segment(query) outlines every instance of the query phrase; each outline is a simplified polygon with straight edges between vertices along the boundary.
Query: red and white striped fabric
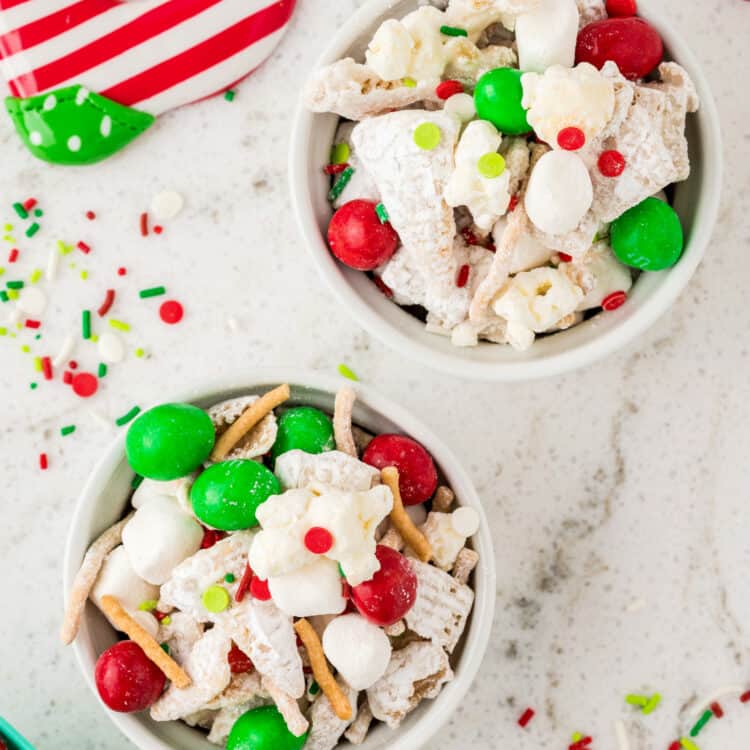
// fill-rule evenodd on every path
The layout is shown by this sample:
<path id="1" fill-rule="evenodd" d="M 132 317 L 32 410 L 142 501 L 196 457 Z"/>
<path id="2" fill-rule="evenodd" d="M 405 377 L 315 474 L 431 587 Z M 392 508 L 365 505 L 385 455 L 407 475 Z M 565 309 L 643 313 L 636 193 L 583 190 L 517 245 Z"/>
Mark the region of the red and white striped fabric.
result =
<path id="1" fill-rule="evenodd" d="M 155 115 L 228 89 L 260 65 L 269 56 L 287 27 L 297 0 L 0 0 L 0 69 L 13 95 L 24 98 L 77 83 L 114 101 Z"/>

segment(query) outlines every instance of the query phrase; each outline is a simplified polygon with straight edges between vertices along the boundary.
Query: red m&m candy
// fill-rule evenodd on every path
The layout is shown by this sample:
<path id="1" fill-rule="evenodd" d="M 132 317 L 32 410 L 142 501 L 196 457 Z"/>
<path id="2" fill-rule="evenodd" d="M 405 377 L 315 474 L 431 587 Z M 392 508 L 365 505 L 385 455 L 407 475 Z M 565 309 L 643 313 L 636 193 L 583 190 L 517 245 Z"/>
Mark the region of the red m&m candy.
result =
<path id="1" fill-rule="evenodd" d="M 629 17 L 637 15 L 637 4 L 636 0 L 607 0 L 606 5 L 607 14 L 611 17 Z"/>
<path id="2" fill-rule="evenodd" d="M 417 587 L 417 579 L 407 558 L 389 547 L 378 545 L 376 549 L 376 555 L 381 567 L 371 580 L 352 587 L 350 598 L 362 616 L 369 621 L 381 627 L 386 627 L 400 620 L 412 607 L 416 599 Z"/>
<path id="3" fill-rule="evenodd" d="M 119 712 L 135 712 L 144 710 L 152 705 L 161 695 L 165 682 L 165 676 L 161 671 L 145 654 L 140 646 L 130 640 L 117 643 L 102 653 L 97 661 L 95 669 L 95 682 L 101 699 L 111 710 Z"/>
<path id="4" fill-rule="evenodd" d="M 330 248 L 335 257 L 348 266 L 357 270 L 368 271 L 373 270 L 390 259 L 397 249 L 399 242 L 398 235 L 389 223 L 382 223 L 376 211 L 376 203 L 364 200 L 355 200 L 347 203 L 334 214 L 328 227 L 328 239 Z"/>
<path id="5" fill-rule="evenodd" d="M 433 495 L 437 487 L 438 479 L 436 468 L 432 458 L 423 446 L 409 437 L 391 434 L 384 434 L 373 439 L 367 447 L 362 457 L 362 461 L 379 469 L 392 466 L 399 470 L 399 487 L 404 505 L 415 505 L 426 501 Z"/>

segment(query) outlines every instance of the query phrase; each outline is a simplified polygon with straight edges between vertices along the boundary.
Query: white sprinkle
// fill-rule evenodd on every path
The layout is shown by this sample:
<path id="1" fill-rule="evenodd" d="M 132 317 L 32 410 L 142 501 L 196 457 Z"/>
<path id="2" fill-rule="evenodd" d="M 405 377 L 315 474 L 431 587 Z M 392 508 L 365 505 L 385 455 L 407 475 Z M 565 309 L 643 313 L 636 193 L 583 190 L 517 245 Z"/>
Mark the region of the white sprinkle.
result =
<path id="1" fill-rule="evenodd" d="M 59 253 L 57 247 L 52 247 L 49 252 L 46 273 L 46 278 L 49 282 L 56 278 L 59 265 Z"/>
<path id="2" fill-rule="evenodd" d="M 111 134 L 112 128 L 112 121 L 110 115 L 105 115 L 102 119 L 100 126 L 100 132 L 103 137 L 107 138 Z"/>
<path id="3" fill-rule="evenodd" d="M 75 102 L 77 106 L 83 105 L 90 93 L 88 89 L 82 86 L 76 94 Z"/>
<path id="4" fill-rule="evenodd" d="M 14 307 L 9 313 L 5 325 L 9 327 L 12 327 L 19 323 L 22 316 L 22 314 L 18 307 Z"/>
<path id="5" fill-rule="evenodd" d="M 100 426 L 108 428 L 112 428 L 113 422 L 107 419 L 102 413 L 95 409 L 90 409 L 88 413 L 96 423 L 97 422 Z"/>
<path id="6" fill-rule="evenodd" d="M 184 206 L 184 200 L 182 195 L 172 190 L 166 190 L 157 194 L 152 198 L 151 205 L 151 209 L 158 220 L 166 220 L 174 218 L 180 213 Z"/>
<path id="7" fill-rule="evenodd" d="M 630 750 L 630 747 L 625 727 L 621 720 L 617 720 L 614 724 L 615 731 L 617 738 L 618 742 L 619 750 Z"/>
<path id="8" fill-rule="evenodd" d="M 638 598 L 630 603 L 625 609 L 626 613 L 630 613 L 630 614 L 638 612 L 645 608 L 647 605 L 647 601 L 642 598 Z"/>
<path id="9" fill-rule="evenodd" d="M 69 138 L 67 142 L 68 149 L 72 152 L 78 152 L 81 147 L 81 139 L 78 135 L 74 135 Z"/>
<path id="10" fill-rule="evenodd" d="M 41 145 L 43 139 L 41 133 L 38 131 L 32 131 L 29 135 L 29 139 L 32 145 L 37 146 Z"/>
<path id="11" fill-rule="evenodd" d="M 58 353 L 53 360 L 53 364 L 55 367 L 59 367 L 69 360 L 74 350 L 76 342 L 76 337 L 70 333 L 64 340 L 62 345 Z"/>
<path id="12" fill-rule="evenodd" d="M 466 93 L 462 93 L 451 96 L 445 103 L 444 108 L 446 113 L 454 115 L 463 122 L 468 122 L 473 119 L 476 114 L 476 109 L 473 97 Z"/>
<path id="13" fill-rule="evenodd" d="M 54 109 L 57 103 L 56 95 L 50 93 L 45 99 L 43 103 L 43 111 L 50 111 Z"/>
<path id="14" fill-rule="evenodd" d="M 98 345 L 98 351 L 100 356 L 103 361 L 109 364 L 115 364 L 121 362 L 125 356 L 125 347 L 120 337 L 114 333 L 109 331 L 105 331 L 100 334 Z"/>
<path id="15" fill-rule="evenodd" d="M 688 709 L 688 716 L 696 718 L 709 709 L 711 704 L 729 696 L 740 696 L 745 692 L 746 688 L 740 685 L 729 685 L 715 691 L 714 693 L 703 699 L 695 701 Z"/>
<path id="16" fill-rule="evenodd" d="M 47 297 L 40 289 L 33 287 L 25 287 L 21 292 L 20 297 L 17 303 L 18 308 L 24 313 L 33 317 L 37 317 L 42 315 L 47 305 Z"/>
<path id="17" fill-rule="evenodd" d="M 464 506 L 457 509 L 452 513 L 451 518 L 452 525 L 455 531 L 460 535 L 465 537 L 469 537 L 475 534 L 479 528 L 480 524 L 480 517 L 476 510 L 468 506 Z"/>

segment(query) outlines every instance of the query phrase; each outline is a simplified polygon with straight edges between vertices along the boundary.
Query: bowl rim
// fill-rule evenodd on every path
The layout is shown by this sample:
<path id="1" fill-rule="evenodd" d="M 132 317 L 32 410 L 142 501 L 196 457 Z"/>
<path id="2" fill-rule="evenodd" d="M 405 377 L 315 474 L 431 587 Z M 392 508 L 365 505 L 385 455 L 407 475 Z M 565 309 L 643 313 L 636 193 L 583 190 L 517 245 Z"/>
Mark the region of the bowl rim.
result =
<path id="1" fill-rule="evenodd" d="M 698 267 L 710 242 L 719 212 L 723 174 L 723 149 L 719 115 L 703 68 L 682 36 L 668 25 L 658 8 L 657 0 L 639 0 L 639 15 L 655 25 L 676 61 L 688 71 L 700 98 L 700 110 L 695 114 L 701 125 L 701 144 L 704 149 L 698 204 L 691 235 L 679 263 L 669 270 L 662 285 L 632 313 L 626 322 L 568 350 L 537 359 L 503 362 L 476 361 L 463 357 L 460 347 L 449 353 L 434 348 L 401 330 L 367 305 L 358 292 L 342 278 L 338 263 L 330 263 L 330 252 L 318 226 L 305 172 L 298 165 L 307 163 L 309 137 L 316 119 L 323 115 L 309 111 L 301 96 L 293 120 L 289 157 L 289 181 L 293 208 L 304 244 L 326 286 L 350 312 L 359 325 L 399 353 L 445 373 L 472 380 L 503 382 L 518 382 L 559 375 L 591 364 L 626 346 L 649 329 L 674 303 L 687 286 Z M 369 0 L 341 26 L 315 64 L 317 69 L 344 56 L 362 33 L 392 9 L 395 0 Z"/>
<path id="2" fill-rule="evenodd" d="M 480 529 L 471 540 L 480 555 L 474 587 L 475 597 L 470 628 L 464 637 L 463 651 L 456 665 L 455 677 L 406 730 L 396 730 L 388 746 L 390 750 L 416 750 L 437 733 L 453 714 L 475 680 L 487 649 L 494 619 L 496 596 L 496 562 L 487 517 L 471 478 L 453 452 L 433 431 L 407 410 L 368 386 L 356 382 L 357 401 L 378 415 L 397 425 L 399 429 L 425 445 L 448 480 L 463 504 L 473 507 L 480 514 Z M 97 505 L 116 469 L 122 463 L 127 429 L 123 429 L 107 447 L 91 472 L 76 502 L 66 539 L 63 562 L 63 597 L 66 605 L 74 577 L 80 566 L 83 555 L 97 533 L 93 528 L 94 517 L 84 526 L 83 522 L 92 507 Z M 230 392 L 274 386 L 285 382 L 302 389 L 310 388 L 333 395 L 343 385 L 341 380 L 309 371 L 259 368 L 252 377 L 226 376 L 206 380 L 174 396 L 173 401 L 189 402 L 218 398 Z M 171 745 L 154 736 L 134 715 L 117 713 L 106 708 L 99 698 L 94 681 L 94 665 L 98 654 L 94 653 L 87 624 L 93 609 L 87 604 L 78 635 L 72 645 L 78 665 L 88 686 L 103 709 L 122 733 L 143 750 L 174 750 Z"/>

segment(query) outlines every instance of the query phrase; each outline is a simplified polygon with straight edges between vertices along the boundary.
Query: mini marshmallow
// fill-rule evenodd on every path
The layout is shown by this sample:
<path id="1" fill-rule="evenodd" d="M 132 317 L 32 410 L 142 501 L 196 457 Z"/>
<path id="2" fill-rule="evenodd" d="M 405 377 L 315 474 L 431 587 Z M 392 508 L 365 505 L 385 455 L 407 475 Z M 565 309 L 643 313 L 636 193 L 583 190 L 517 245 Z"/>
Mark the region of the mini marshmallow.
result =
<path id="1" fill-rule="evenodd" d="M 146 601 L 156 601 L 159 597 L 159 588 L 141 579 L 132 568 L 124 546 L 120 545 L 110 552 L 103 564 L 95 584 L 90 593 L 90 599 L 100 608 L 102 596 L 109 595 L 116 597 L 120 602 L 125 610 L 149 632 L 154 636 L 159 628 L 158 622 L 153 615 L 146 611 L 139 610 L 139 606 Z"/>
<path id="2" fill-rule="evenodd" d="M 525 201 L 526 210 L 529 218 L 539 230 L 553 235 L 564 234 L 575 229 L 587 213 L 593 202 L 593 189 L 590 175 L 583 161 L 573 153 L 565 151 L 550 151 L 539 159 L 530 176 Z"/>
<path id="3" fill-rule="evenodd" d="M 573 66 L 575 59 L 575 51 L 579 26 L 579 11 L 575 0 L 541 0 L 536 8 L 519 16 L 516 22 L 516 37 L 520 69 L 526 71 L 542 72 L 552 65 Z"/>
<path id="4" fill-rule="evenodd" d="M 472 214 L 475 223 L 481 230 L 488 232 L 500 216 L 504 214 L 510 202 L 509 185 L 509 172 L 506 168 L 498 177 L 486 177 L 481 173 L 478 165 L 483 156 L 497 152 L 503 138 L 491 122 L 478 119 L 468 124 L 461 137 L 455 152 L 455 168 L 445 188 L 444 197 L 450 207 L 467 206 Z"/>
<path id="5" fill-rule="evenodd" d="M 466 123 L 472 120 L 476 115 L 476 107 L 474 99 L 471 95 L 464 93 L 460 93 L 452 96 L 445 102 L 444 111 L 449 114 L 456 117 L 461 123 Z"/>
<path id="6" fill-rule="evenodd" d="M 455 510 L 451 515 L 451 521 L 455 532 L 467 538 L 472 536 L 478 531 L 480 524 L 480 518 L 478 512 L 474 509 L 466 505 Z"/>
<path id="7" fill-rule="evenodd" d="M 320 615 L 340 614 L 346 607 L 347 601 L 343 595 L 343 582 L 336 563 L 324 557 L 320 557 L 308 565 L 285 575 L 268 577 L 269 590 L 273 601 L 280 610 L 291 617 L 310 617 Z"/>
<path id="8" fill-rule="evenodd" d="M 568 127 L 575 127 L 583 131 L 588 145 L 601 134 L 612 119 L 615 109 L 615 91 L 613 82 L 590 63 L 582 63 L 573 68 L 557 65 L 550 67 L 542 74 L 526 73 L 522 76 L 523 96 L 522 104 L 527 110 L 527 119 L 537 136 L 554 148 L 559 148 L 558 133 Z"/>
<path id="9" fill-rule="evenodd" d="M 163 497 L 172 498 L 177 497 L 178 487 L 180 480 L 158 481 L 144 478 L 133 494 L 131 499 L 131 503 L 134 508 L 138 509 L 147 502 L 156 497 Z"/>
<path id="10" fill-rule="evenodd" d="M 160 585 L 169 579 L 175 567 L 199 550 L 203 536 L 203 529 L 195 519 L 183 512 L 175 498 L 163 496 L 155 496 L 143 503 L 123 530 L 122 541 L 132 567 L 139 576 L 150 583 Z"/>
<path id="11" fill-rule="evenodd" d="M 356 690 L 364 690 L 370 688 L 385 674 L 391 657 L 392 649 L 389 639 L 382 629 L 366 621 L 360 614 L 349 614 L 334 619 L 326 628 L 323 634 L 322 643 L 326 657 L 350 686 Z"/>

